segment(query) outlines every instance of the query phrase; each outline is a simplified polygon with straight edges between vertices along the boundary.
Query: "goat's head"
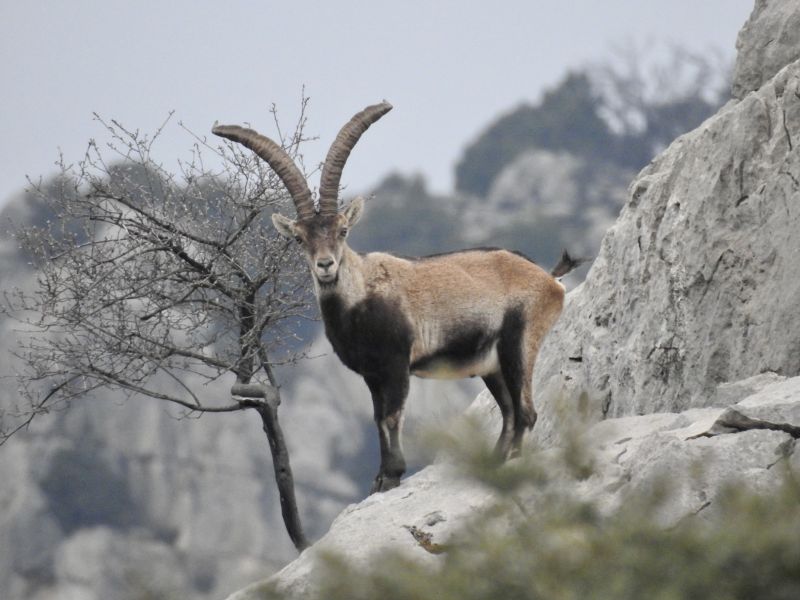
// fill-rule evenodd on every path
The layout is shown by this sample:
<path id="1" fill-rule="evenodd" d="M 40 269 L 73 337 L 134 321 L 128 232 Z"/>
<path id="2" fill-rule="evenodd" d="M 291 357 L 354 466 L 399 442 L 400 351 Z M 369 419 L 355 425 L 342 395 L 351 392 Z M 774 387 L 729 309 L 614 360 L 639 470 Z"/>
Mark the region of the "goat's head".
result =
<path id="1" fill-rule="evenodd" d="M 319 283 L 323 285 L 333 283 L 337 280 L 337 274 L 346 243 L 346 239 L 350 229 L 359 220 L 363 207 L 363 198 L 359 197 L 354 200 L 340 213 L 328 216 L 318 215 L 314 218 L 292 220 L 278 213 L 272 215 L 273 223 L 281 235 L 294 239 L 302 246 L 311 270 Z"/>
<path id="2" fill-rule="evenodd" d="M 297 241 L 304 249 L 311 271 L 322 286 L 336 282 L 349 230 L 360 218 L 363 208 L 363 198 L 356 198 L 340 213 L 338 200 L 341 175 L 349 154 L 365 130 L 393 107 L 387 101 L 368 107 L 358 113 L 340 130 L 327 155 L 321 174 L 318 206 L 314 206 L 311 192 L 302 173 L 287 153 L 277 144 L 268 138 L 250 129 L 234 126 L 214 125 L 212 133 L 240 143 L 249 148 L 269 164 L 285 184 L 294 202 L 298 218 L 294 221 L 278 213 L 272 215 L 273 224 L 281 235 Z"/>

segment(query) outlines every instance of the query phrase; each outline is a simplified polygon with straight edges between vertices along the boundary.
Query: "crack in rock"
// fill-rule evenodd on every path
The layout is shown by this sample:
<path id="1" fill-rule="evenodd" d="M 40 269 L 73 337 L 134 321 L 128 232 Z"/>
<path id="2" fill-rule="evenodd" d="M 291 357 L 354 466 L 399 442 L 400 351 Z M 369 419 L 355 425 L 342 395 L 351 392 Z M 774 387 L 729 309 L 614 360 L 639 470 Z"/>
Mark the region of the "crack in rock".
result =
<path id="1" fill-rule="evenodd" d="M 724 433 L 728 433 L 733 430 L 738 432 L 759 429 L 764 429 L 781 431 L 787 433 L 796 439 L 800 437 L 800 426 L 793 425 L 788 423 L 774 422 L 750 417 L 733 408 L 728 408 L 717 420 L 708 433 L 708 437 Z"/>

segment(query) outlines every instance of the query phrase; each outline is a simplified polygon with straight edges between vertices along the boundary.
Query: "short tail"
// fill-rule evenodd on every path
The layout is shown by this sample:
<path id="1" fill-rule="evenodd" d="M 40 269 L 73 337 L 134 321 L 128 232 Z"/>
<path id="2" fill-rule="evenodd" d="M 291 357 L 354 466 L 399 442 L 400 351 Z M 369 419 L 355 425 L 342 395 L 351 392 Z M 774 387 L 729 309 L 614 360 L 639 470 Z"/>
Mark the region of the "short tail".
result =
<path id="1" fill-rule="evenodd" d="M 555 278 L 561 278 L 581 265 L 591 260 L 591 258 L 574 258 L 570 256 L 566 249 L 564 249 L 560 259 L 556 266 L 551 270 L 550 274 Z"/>

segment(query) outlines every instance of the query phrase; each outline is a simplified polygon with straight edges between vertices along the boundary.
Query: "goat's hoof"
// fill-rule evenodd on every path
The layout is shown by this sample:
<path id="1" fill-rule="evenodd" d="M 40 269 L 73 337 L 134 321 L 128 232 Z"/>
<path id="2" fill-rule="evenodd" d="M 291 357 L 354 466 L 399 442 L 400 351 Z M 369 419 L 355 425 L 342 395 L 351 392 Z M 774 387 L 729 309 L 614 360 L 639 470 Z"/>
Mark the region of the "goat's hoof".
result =
<path id="1" fill-rule="evenodd" d="M 503 464 L 511 457 L 511 453 L 510 449 L 503 448 L 499 446 L 494 449 L 491 455 L 491 460 L 494 466 L 499 466 Z"/>
<path id="2" fill-rule="evenodd" d="M 386 492 L 400 485 L 400 477 L 391 477 L 383 475 L 378 475 L 374 481 L 370 493 L 371 494 L 378 492 Z"/>

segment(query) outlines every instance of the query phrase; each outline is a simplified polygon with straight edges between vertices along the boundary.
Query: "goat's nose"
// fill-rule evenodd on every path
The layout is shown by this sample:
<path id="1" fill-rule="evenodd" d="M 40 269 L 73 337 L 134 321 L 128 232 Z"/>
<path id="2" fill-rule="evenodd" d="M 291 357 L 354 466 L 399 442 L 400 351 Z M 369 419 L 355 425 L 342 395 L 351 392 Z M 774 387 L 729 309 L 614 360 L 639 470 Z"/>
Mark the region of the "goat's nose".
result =
<path id="1" fill-rule="evenodd" d="M 321 269 L 327 269 L 333 265 L 334 261 L 332 258 L 321 258 L 316 261 L 316 263 L 317 267 Z"/>

